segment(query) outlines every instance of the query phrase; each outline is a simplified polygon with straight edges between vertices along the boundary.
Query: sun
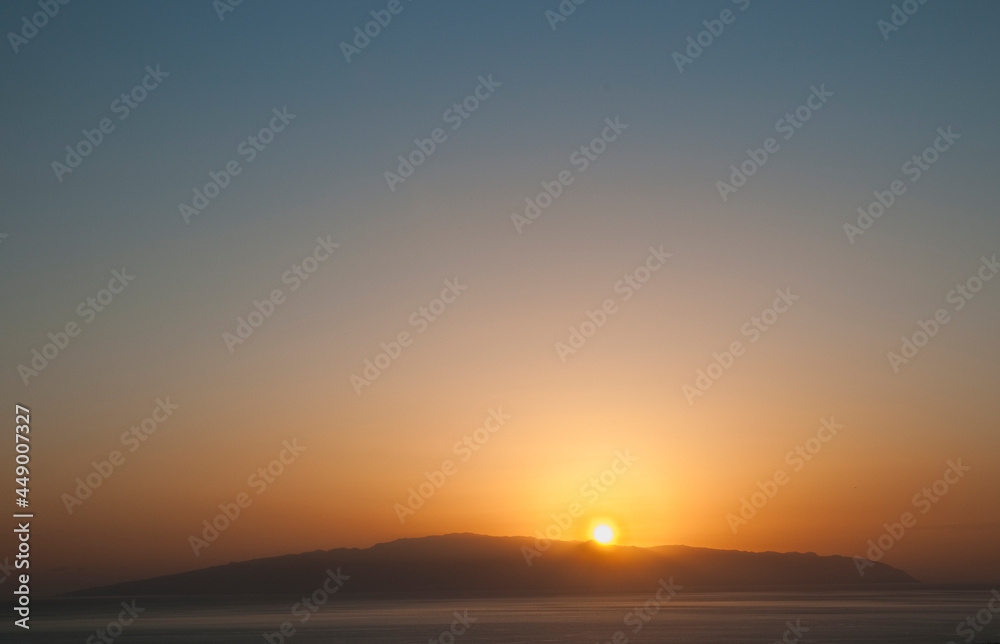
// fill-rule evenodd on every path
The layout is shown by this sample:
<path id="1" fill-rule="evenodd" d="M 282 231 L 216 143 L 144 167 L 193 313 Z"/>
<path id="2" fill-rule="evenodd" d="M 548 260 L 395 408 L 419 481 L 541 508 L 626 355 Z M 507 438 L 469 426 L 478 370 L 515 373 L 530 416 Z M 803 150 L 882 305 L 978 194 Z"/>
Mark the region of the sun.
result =
<path id="1" fill-rule="evenodd" d="M 594 540 L 602 544 L 610 544 L 614 538 L 614 533 L 611 527 L 605 524 L 600 524 L 593 529 L 593 536 Z"/>

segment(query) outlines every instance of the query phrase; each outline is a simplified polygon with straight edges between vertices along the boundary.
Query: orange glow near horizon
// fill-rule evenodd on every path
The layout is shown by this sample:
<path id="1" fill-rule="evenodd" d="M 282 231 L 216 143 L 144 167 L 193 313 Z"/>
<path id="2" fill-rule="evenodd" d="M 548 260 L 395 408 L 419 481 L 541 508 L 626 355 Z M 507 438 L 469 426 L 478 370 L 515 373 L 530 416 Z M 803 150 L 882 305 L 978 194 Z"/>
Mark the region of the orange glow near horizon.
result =
<path id="1" fill-rule="evenodd" d="M 855 314 L 880 324 L 883 302 L 862 277 L 877 269 L 886 280 L 932 278 L 892 248 L 875 266 L 831 252 L 814 256 L 815 274 L 801 275 L 770 264 L 750 274 L 718 268 L 725 257 L 684 253 L 684 245 L 712 249 L 713 228 L 682 244 L 662 230 L 666 249 L 677 254 L 564 364 L 552 347 L 584 313 L 615 293 L 606 280 L 645 260 L 647 239 L 612 240 L 600 255 L 578 255 L 558 246 L 521 259 L 517 236 L 485 246 L 452 246 L 441 265 L 465 267 L 469 289 L 358 396 L 348 379 L 408 325 L 409 315 L 441 292 L 441 281 L 405 272 L 368 270 L 364 253 L 346 247 L 338 260 L 365 273 L 365 289 L 343 290 L 353 277 L 330 267 L 274 318 L 232 357 L 189 313 L 167 287 L 157 292 L 165 307 L 179 311 L 170 328 L 200 333 L 189 352 L 143 347 L 144 336 L 109 344 L 108 361 L 157 360 L 155 380 L 134 379 L 125 368 L 94 378 L 82 353 L 68 352 L 45 382 L 46 423 L 74 431 L 41 435 L 37 476 L 52 486 L 34 502 L 45 522 L 36 539 L 68 586 L 89 586 L 265 557 L 458 532 L 536 538 L 552 525 L 563 540 L 589 540 L 598 521 L 613 528 L 616 543 L 637 546 L 677 545 L 755 551 L 794 551 L 859 557 L 904 512 L 917 510 L 918 523 L 883 559 L 925 581 L 989 581 L 998 569 L 996 490 L 1000 488 L 995 427 L 1000 401 L 995 395 L 994 327 L 982 326 L 981 335 L 941 334 L 908 371 L 897 375 L 882 363 L 888 340 L 905 319 L 870 330 L 843 320 L 845 303 L 863 294 Z M 681 388 L 736 339 L 746 346 L 736 363 L 689 405 Z M 787 285 L 803 297 L 755 344 L 740 329 Z M 964 457 L 972 468 L 925 516 L 910 501 L 942 476 L 947 460 Z M 188 540 L 242 492 L 253 502 L 196 557 Z M 121 433 L 148 416 L 164 395 L 180 407 L 133 452 L 120 442 Z M 431 246 L 441 230 L 402 223 L 398 236 L 385 241 L 382 252 L 401 258 Z M 63 502 L 114 450 L 125 451 L 126 462 L 69 513 Z M 297 440 L 305 450 L 259 493 L 249 478 L 280 456 L 284 440 Z M 734 530 L 728 520 L 780 471 L 789 479 Z M 481 204 L 459 192 L 438 206 L 445 221 L 459 221 Z M 629 192 L 608 185 L 604 205 L 633 213 L 652 207 Z M 748 225 L 739 231 L 747 246 L 780 258 L 784 248 Z M 833 273 L 854 279 L 849 294 L 809 298 Z M 573 225 L 587 227 L 605 219 L 603 202 L 577 207 Z M 819 431 L 823 417 L 844 426 L 835 433 Z M 954 351 L 973 353 L 957 373 Z M 510 416 L 499 427 L 490 410 Z M 718 214 L 697 205 L 706 221 Z M 916 296 L 906 312 L 924 305 Z"/>

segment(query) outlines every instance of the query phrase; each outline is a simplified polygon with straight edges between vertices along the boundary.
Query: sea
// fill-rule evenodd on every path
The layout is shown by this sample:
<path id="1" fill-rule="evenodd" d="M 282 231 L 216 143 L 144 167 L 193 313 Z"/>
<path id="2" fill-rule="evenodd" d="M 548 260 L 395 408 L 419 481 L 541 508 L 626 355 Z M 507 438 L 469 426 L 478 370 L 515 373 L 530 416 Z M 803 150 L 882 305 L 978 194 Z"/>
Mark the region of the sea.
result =
<path id="1" fill-rule="evenodd" d="M 377 599 L 332 594 L 325 603 L 308 606 L 290 597 L 170 598 L 61 598 L 33 601 L 29 632 L 14 626 L 10 605 L 0 633 L 1 642 L 30 643 L 256 644 L 446 644 L 569 643 L 594 644 L 640 642 L 659 643 L 826 642 L 935 644 L 1000 641 L 1000 594 L 990 590 L 808 591 L 756 592 L 689 592 L 682 588 L 670 593 L 602 596 L 385 598 Z"/>

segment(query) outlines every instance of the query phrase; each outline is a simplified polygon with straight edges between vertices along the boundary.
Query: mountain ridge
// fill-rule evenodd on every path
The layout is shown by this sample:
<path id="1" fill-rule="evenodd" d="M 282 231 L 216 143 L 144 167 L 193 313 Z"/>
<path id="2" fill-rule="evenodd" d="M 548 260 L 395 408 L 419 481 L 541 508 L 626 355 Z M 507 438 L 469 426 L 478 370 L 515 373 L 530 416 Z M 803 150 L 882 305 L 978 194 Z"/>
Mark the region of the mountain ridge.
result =
<path id="1" fill-rule="evenodd" d="M 69 596 L 120 595 L 140 596 L 173 595 L 238 595 L 312 592 L 329 572 L 341 570 L 347 579 L 340 590 L 345 593 L 599 593 L 644 592 L 670 577 L 683 587 L 869 586 L 876 584 L 913 584 L 920 583 L 905 572 L 879 562 L 866 566 L 862 577 L 853 559 L 839 555 L 823 556 L 814 553 L 726 550 L 677 545 L 647 547 L 603 545 L 588 541 L 541 541 L 528 537 L 496 537 L 465 532 L 384 541 L 367 548 L 338 548 L 232 562 L 185 572 L 75 591 Z"/>

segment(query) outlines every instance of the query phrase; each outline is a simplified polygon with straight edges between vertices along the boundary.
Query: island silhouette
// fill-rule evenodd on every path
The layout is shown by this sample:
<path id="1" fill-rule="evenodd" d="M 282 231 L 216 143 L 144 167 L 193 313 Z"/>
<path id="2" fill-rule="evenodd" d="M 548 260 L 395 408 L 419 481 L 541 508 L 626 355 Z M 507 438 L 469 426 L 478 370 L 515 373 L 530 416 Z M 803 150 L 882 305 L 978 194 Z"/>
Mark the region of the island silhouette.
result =
<path id="1" fill-rule="evenodd" d="M 714 588 L 833 587 L 912 584 L 920 583 L 904 571 L 876 561 L 865 567 L 863 576 L 851 556 L 820 556 L 814 553 L 747 552 L 672 545 L 653 547 L 601 545 L 593 541 L 540 541 L 530 537 L 500 537 L 463 533 L 394 540 L 363 549 L 345 548 L 240 561 L 181 573 L 75 591 L 70 596 L 148 596 L 237 595 L 298 593 L 313 591 L 331 573 L 345 580 L 339 591 L 346 594 L 494 593 L 498 594 L 607 593 L 648 592 L 666 579 L 685 588 Z"/>

